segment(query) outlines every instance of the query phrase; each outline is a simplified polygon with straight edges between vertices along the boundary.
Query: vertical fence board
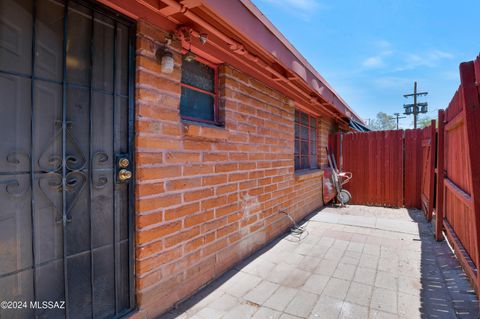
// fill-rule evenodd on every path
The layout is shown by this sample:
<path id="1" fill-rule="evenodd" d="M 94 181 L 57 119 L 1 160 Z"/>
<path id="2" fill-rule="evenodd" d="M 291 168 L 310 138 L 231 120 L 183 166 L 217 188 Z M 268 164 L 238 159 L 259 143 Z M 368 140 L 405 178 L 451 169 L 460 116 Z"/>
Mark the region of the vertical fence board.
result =
<path id="1" fill-rule="evenodd" d="M 480 78 L 476 78 L 475 72 L 478 68 L 479 58 L 474 62 L 463 63 L 460 65 L 461 85 L 463 94 L 465 115 L 465 126 L 467 145 L 468 163 L 470 171 L 469 178 L 469 182 L 471 189 L 471 205 L 473 226 L 471 240 L 471 249 L 470 254 L 473 258 L 478 268 L 480 257 L 480 165 L 480 125 L 480 106 L 479 93 L 477 85 Z M 477 288 L 480 283 L 480 275 L 477 271 Z M 475 63 L 477 63 L 477 68 L 475 67 Z"/>
<path id="2" fill-rule="evenodd" d="M 405 155 L 404 153 L 405 167 L 404 181 L 405 194 L 404 203 L 407 208 L 421 208 L 421 177 L 422 173 L 421 152 L 421 139 L 422 129 L 417 129 L 415 130 L 405 130 Z"/>
<path id="3" fill-rule="evenodd" d="M 438 115 L 438 134 L 437 175 L 437 180 L 436 215 L 435 235 L 437 242 L 443 238 L 443 234 L 444 204 L 443 197 L 444 199 L 444 178 L 445 174 L 444 161 L 444 145 L 445 117 L 445 113 L 443 110 L 439 110 Z"/>

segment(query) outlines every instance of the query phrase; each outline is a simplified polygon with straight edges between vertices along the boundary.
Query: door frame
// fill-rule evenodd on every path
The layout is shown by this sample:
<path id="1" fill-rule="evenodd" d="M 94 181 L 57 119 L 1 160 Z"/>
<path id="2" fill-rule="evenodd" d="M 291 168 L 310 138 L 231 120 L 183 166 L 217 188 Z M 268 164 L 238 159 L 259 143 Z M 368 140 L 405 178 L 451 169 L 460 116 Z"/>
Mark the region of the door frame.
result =
<path id="1" fill-rule="evenodd" d="M 93 0 L 72 0 L 79 3 L 83 3 L 98 12 L 106 15 L 112 19 L 129 25 L 128 48 L 128 96 L 128 140 L 129 158 L 131 165 L 132 178 L 129 182 L 128 197 L 129 195 L 128 206 L 129 247 L 129 294 L 130 308 L 123 312 L 118 314 L 118 317 L 126 317 L 137 308 L 136 299 L 135 268 L 135 199 L 136 169 L 135 156 L 136 152 L 135 135 L 135 109 L 136 61 L 136 33 L 137 21 L 98 2 Z"/>
<path id="2" fill-rule="evenodd" d="M 67 5 L 70 1 L 75 2 L 101 14 L 105 15 L 114 20 L 122 23 L 128 26 L 129 33 L 128 38 L 128 73 L 127 77 L 128 81 L 128 136 L 127 143 L 129 151 L 128 153 L 131 164 L 132 177 L 129 182 L 128 197 L 129 195 L 128 206 L 128 225 L 129 245 L 128 249 L 129 253 L 128 263 L 129 271 L 129 297 L 130 307 L 122 312 L 118 313 L 117 318 L 125 317 L 132 313 L 137 308 L 136 299 L 135 268 L 135 194 L 136 173 L 135 156 L 136 151 L 135 136 L 135 84 L 136 65 L 135 61 L 136 55 L 136 35 L 137 21 L 121 13 L 114 10 L 95 0 L 64 0 Z"/>

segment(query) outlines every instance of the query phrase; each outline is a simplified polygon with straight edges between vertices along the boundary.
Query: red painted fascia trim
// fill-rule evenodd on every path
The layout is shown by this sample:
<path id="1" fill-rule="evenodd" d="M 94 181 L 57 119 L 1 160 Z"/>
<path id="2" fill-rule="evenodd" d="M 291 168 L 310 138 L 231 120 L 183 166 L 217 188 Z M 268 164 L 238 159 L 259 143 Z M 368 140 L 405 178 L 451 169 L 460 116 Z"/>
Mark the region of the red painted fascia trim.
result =
<path id="1" fill-rule="evenodd" d="M 328 83 L 274 26 L 250 0 L 229 1 L 221 0 L 202 0 L 203 5 L 226 21 L 246 38 L 259 45 L 269 54 L 274 56 L 280 63 L 297 75 L 313 90 L 329 103 L 333 105 L 338 111 L 348 117 L 350 112 L 351 116 L 362 123 L 363 121 Z"/>

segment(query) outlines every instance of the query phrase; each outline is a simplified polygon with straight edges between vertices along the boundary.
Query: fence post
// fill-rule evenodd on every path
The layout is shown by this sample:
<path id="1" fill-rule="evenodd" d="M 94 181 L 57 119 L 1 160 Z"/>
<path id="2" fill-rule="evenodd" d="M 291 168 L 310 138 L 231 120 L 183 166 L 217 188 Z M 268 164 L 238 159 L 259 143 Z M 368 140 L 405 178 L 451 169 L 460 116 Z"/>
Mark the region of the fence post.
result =
<path id="1" fill-rule="evenodd" d="M 443 239 L 442 230 L 443 232 L 444 207 L 444 203 L 443 199 L 444 195 L 444 178 L 445 174 L 444 167 L 444 141 L 445 119 L 445 110 L 439 110 L 438 115 L 438 132 L 437 165 L 436 205 L 435 235 L 436 240 L 439 241 Z"/>
<path id="2" fill-rule="evenodd" d="M 434 186 L 435 180 L 435 166 L 436 144 L 436 121 L 432 119 L 430 129 L 430 160 L 429 167 L 430 171 L 429 192 L 429 198 L 427 218 L 428 221 L 431 222 L 433 214 L 433 207 L 435 184 Z"/>
<path id="3" fill-rule="evenodd" d="M 474 225 L 475 233 L 475 239 L 474 237 L 476 261 L 479 262 L 480 250 L 480 182 L 480 131 L 480 104 L 478 91 L 476 86 L 474 62 L 468 62 L 460 64 L 460 70 L 461 84 L 465 115 L 465 122 L 467 137 L 467 145 L 469 157 L 468 164 L 470 167 L 472 190 L 471 196 L 473 205 L 472 206 L 475 219 Z M 480 286 L 480 272 L 477 272 L 477 286 Z M 477 63 L 480 62 L 477 58 Z M 477 268 L 480 266 L 477 263 Z"/>

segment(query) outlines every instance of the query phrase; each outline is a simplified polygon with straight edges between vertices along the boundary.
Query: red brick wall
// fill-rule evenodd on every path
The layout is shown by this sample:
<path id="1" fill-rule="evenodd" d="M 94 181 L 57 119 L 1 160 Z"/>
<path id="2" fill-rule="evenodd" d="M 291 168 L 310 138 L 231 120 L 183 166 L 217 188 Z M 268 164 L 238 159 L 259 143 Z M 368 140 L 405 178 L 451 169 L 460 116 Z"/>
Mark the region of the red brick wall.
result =
<path id="1" fill-rule="evenodd" d="M 136 281 L 137 301 L 140 311 L 136 316 L 150 318 L 165 311 L 176 302 L 185 298 L 284 231 L 289 225 L 289 220 L 279 211 L 288 211 L 298 220 L 321 205 L 321 173 L 296 176 L 293 167 L 294 108 L 286 97 L 227 65 L 220 66 L 219 89 L 220 101 L 225 127 L 219 128 L 183 123 L 179 115 L 180 87 L 180 59 L 178 43 L 175 54 L 176 64 L 173 74 L 163 75 L 155 58 L 155 49 L 164 37 L 163 32 L 143 23 L 139 23 L 137 40 L 136 139 Z M 322 121 L 318 143 L 326 145 L 327 133 L 334 123 Z M 319 156 L 320 163 L 325 164 L 325 157 Z"/>

